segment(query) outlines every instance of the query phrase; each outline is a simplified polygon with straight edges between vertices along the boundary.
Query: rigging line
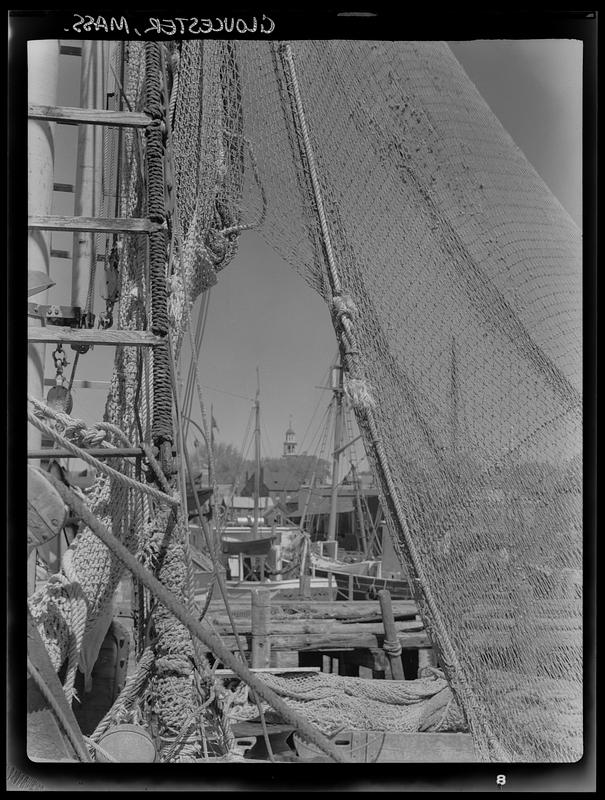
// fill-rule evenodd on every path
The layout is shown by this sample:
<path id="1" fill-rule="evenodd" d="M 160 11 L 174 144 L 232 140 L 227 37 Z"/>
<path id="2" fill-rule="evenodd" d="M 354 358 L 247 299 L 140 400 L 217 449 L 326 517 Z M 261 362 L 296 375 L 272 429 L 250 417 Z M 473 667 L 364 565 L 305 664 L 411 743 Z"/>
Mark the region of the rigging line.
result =
<path id="1" fill-rule="evenodd" d="M 254 398 L 246 396 L 220 389 L 216 387 L 212 387 L 204 384 L 201 384 L 203 388 L 213 391 L 231 396 L 248 401 L 254 402 Z"/>
<path id="2" fill-rule="evenodd" d="M 200 506 L 184 437 L 183 418 L 181 413 L 175 362 L 173 355 L 173 340 L 170 331 L 168 336 L 169 360 L 169 368 L 175 412 L 177 451 L 179 451 L 178 466 L 182 505 L 180 511 L 186 530 L 184 553 L 187 593 L 186 600 L 190 612 L 194 611 L 199 614 L 199 609 L 195 600 L 193 582 L 193 565 L 191 555 L 191 545 L 188 521 L 187 490 L 186 471 L 192 488 L 198 515 L 200 517 Z M 202 697 L 202 688 L 200 674 L 208 677 L 209 665 L 196 637 L 191 636 L 195 663 L 194 679 L 198 695 Z M 200 725 L 203 724 L 200 718 Z"/>
<path id="3" fill-rule="evenodd" d="M 323 394 L 320 394 L 317 401 L 313 412 L 311 418 L 303 435 L 300 446 L 302 450 L 303 446 L 309 431 L 313 423 L 316 414 L 319 408 L 321 402 L 323 398 Z M 326 383 L 329 377 L 331 366 L 329 366 L 324 372 L 321 377 L 320 384 Z"/>
<path id="4" fill-rule="evenodd" d="M 197 361 L 202 345 L 208 313 L 210 294 L 210 288 L 203 295 L 201 307 L 198 313 L 196 326 L 195 345 L 191 341 L 191 337 L 189 334 L 190 346 L 195 348 L 191 355 L 188 376 L 188 383 L 190 387 L 187 409 L 187 416 L 191 416 L 191 410 L 193 403 L 194 390 L 196 383 L 196 377 L 199 383 L 197 365 Z M 186 434 L 188 431 L 188 426 L 186 426 Z"/>
<path id="5" fill-rule="evenodd" d="M 185 391 L 184 402 L 186 403 L 185 410 L 189 416 L 190 415 L 194 373 L 193 365 L 190 361 L 196 356 L 197 350 L 196 353 L 191 352 L 188 368 L 187 385 Z M 204 292 L 200 305 L 197 310 L 196 321 L 195 340 L 197 349 L 200 336 L 200 331 L 202 319 L 204 312 L 204 306 L 206 302 L 206 295 Z"/>
<path id="6" fill-rule="evenodd" d="M 193 493 L 197 514 L 211 559 L 213 563 L 215 579 L 219 588 L 239 653 L 243 662 L 245 662 L 245 655 L 230 605 L 228 594 L 218 560 L 213 545 L 211 531 L 202 513 L 198 495 L 194 488 Z M 264 713 L 260 699 L 253 686 L 249 686 L 252 696 L 257 706 L 268 751 L 272 755 L 271 747 L 268 734 L 264 720 Z M 169 331 L 168 361 L 175 402 L 178 401 L 174 358 L 172 346 L 172 338 Z M 193 471 L 186 447 L 182 449 L 186 466 L 187 473 L 191 486 L 195 487 Z M 177 415 L 177 424 L 180 429 L 180 437 L 182 442 L 183 436 L 182 421 L 181 417 Z"/>

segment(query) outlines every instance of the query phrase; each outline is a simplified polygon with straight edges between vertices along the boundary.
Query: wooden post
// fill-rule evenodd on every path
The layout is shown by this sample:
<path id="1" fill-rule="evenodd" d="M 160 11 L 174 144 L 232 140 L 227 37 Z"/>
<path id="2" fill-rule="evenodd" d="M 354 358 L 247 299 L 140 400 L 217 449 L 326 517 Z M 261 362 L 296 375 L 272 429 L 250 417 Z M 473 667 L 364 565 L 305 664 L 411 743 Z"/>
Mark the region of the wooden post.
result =
<path id="1" fill-rule="evenodd" d="M 399 642 L 398 636 L 395 624 L 391 601 L 390 592 L 385 589 L 378 591 L 378 596 L 380 604 L 385 632 L 385 642 L 394 643 Z M 405 678 L 401 657 L 401 653 L 397 654 L 386 650 L 390 663 L 393 680 L 404 680 Z"/>
<path id="2" fill-rule="evenodd" d="M 418 648 L 418 674 L 420 678 L 420 672 L 423 668 L 436 666 L 436 661 L 435 654 L 433 648 Z"/>
<path id="3" fill-rule="evenodd" d="M 305 537 L 304 539 L 301 556 L 300 575 L 299 590 L 302 597 L 306 599 L 311 597 L 311 576 L 309 566 L 309 540 Z"/>
<path id="4" fill-rule="evenodd" d="M 260 490 L 261 452 L 260 405 L 260 385 L 259 370 L 257 366 L 257 389 L 255 401 L 255 432 L 254 436 L 255 446 L 255 467 L 254 490 L 253 534 L 255 538 L 258 533 L 259 522 Z"/>
<path id="5" fill-rule="evenodd" d="M 270 666 L 270 640 L 269 633 L 271 608 L 270 603 L 270 593 L 265 590 L 259 589 L 251 591 L 251 602 L 252 668 L 264 668 Z"/>

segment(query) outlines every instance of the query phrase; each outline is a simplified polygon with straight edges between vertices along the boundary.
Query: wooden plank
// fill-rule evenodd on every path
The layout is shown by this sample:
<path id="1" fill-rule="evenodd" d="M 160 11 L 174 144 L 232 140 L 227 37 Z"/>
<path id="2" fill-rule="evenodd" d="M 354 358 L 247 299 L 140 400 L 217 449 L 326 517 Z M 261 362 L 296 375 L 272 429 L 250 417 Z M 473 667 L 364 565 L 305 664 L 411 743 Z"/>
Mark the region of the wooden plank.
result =
<path id="1" fill-rule="evenodd" d="M 147 234 L 167 229 L 165 223 L 154 222 L 147 218 L 104 218 L 94 217 L 54 215 L 33 215 L 28 217 L 28 228 L 43 230 L 59 230 L 76 232 L 81 231 L 87 232 Z"/>
<path id="2" fill-rule="evenodd" d="M 272 598 L 272 617 L 275 621 L 282 619 L 294 622 L 301 617 L 312 619 L 356 620 L 360 618 L 380 622 L 381 618 L 379 602 L 375 600 L 357 601 L 342 601 L 282 600 L 278 595 Z M 393 615 L 396 620 L 413 619 L 417 616 L 417 608 L 414 601 L 406 600 L 392 600 Z M 222 599 L 218 599 L 211 602 L 208 613 L 212 621 L 228 622 Z M 230 599 L 230 606 L 242 613 L 244 617 L 249 616 L 243 612 L 251 607 L 245 596 Z"/>
<path id="3" fill-rule="evenodd" d="M 122 127 L 145 128 L 150 124 L 151 118 L 147 114 L 140 112 L 121 111 L 61 106 L 52 106 L 33 104 L 28 104 L 28 118 L 33 119 L 41 119 L 46 121 L 72 125 L 83 124 L 101 125 L 115 127 Z"/>
<path id="4" fill-rule="evenodd" d="M 105 459 L 117 457 L 121 458 L 130 457 L 140 457 L 144 455 L 143 451 L 139 448 L 109 448 L 84 448 L 89 455 L 101 459 Z M 80 458 L 69 450 L 58 448 L 43 448 L 29 451 L 27 454 L 28 459 L 75 458 Z"/>
<path id="5" fill-rule="evenodd" d="M 303 618 L 291 621 L 277 620 L 271 620 L 271 634 L 281 635 L 298 634 L 341 634 L 370 633 L 384 636 L 383 623 L 344 623 L 337 620 L 320 620 Z M 394 635 L 403 632 L 415 632 L 423 630 L 423 623 L 413 620 L 395 622 Z M 250 625 L 250 620 L 236 617 L 234 621 L 239 633 L 252 633 L 254 629 L 254 620 Z M 217 624 L 212 617 L 208 617 L 218 632 L 228 634 L 230 630 L 230 625 L 225 623 Z"/>
<path id="6" fill-rule="evenodd" d="M 108 390 L 111 385 L 111 381 L 102 381 L 96 380 L 82 379 L 80 380 L 74 380 L 72 384 L 72 389 L 83 389 L 104 390 Z M 44 386 L 54 386 L 56 383 L 55 379 L 51 378 L 44 378 Z"/>
<path id="7" fill-rule="evenodd" d="M 79 344 L 114 346 L 118 345 L 131 346 L 157 346 L 165 344 L 166 340 L 147 331 L 126 330 L 76 329 L 60 326 L 48 326 L 44 327 L 28 327 L 28 341 L 35 344 L 46 343 Z"/>
<path id="8" fill-rule="evenodd" d="M 299 651 L 317 650 L 328 651 L 355 649 L 381 648 L 384 637 L 382 633 L 367 633 L 293 634 L 271 635 L 271 645 L 272 651 L 294 650 Z M 425 632 L 402 632 L 398 634 L 398 639 L 403 649 L 416 649 L 429 646 L 430 642 L 428 636 Z M 221 634 L 221 638 L 226 647 L 233 652 L 238 650 L 234 635 Z M 251 636 L 239 636 L 244 651 L 251 652 Z"/>

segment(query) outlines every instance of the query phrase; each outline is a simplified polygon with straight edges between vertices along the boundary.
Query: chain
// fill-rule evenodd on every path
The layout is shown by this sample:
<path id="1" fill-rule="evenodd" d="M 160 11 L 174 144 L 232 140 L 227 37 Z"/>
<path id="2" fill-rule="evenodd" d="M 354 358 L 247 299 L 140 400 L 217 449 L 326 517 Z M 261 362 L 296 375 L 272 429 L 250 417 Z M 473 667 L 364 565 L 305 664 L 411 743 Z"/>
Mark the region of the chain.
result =
<path id="1" fill-rule="evenodd" d="M 98 323 L 100 328 L 107 329 L 113 325 L 113 310 L 116 303 L 119 298 L 119 264 L 121 247 L 122 243 L 115 236 L 112 247 L 107 263 L 105 264 L 106 294 L 105 298 L 106 310 L 100 313 Z"/>
<path id="2" fill-rule="evenodd" d="M 63 374 L 64 369 L 69 363 L 67 359 L 61 343 L 59 343 L 53 352 L 52 355 L 55 365 L 56 375 L 55 380 L 56 386 L 62 386 L 65 382 L 65 378 Z"/>

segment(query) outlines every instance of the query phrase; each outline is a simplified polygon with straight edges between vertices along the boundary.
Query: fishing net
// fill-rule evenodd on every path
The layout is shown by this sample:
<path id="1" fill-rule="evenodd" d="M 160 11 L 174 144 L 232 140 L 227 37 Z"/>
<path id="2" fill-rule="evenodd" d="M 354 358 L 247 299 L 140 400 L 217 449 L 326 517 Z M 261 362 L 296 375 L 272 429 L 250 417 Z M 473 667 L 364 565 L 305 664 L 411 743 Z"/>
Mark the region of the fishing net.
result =
<path id="1" fill-rule="evenodd" d="M 468 722 L 480 759 L 523 761 L 576 761 L 582 754 L 581 677 L 581 474 L 581 239 L 579 231 L 496 119 L 443 43 L 294 42 L 289 53 L 279 42 L 185 41 L 163 49 L 165 90 L 173 127 L 166 143 L 165 184 L 171 223 L 168 277 L 168 312 L 176 359 L 191 305 L 233 256 L 241 233 L 252 226 L 326 299 L 332 314 L 347 372 L 344 380 L 380 486 L 388 527 L 451 689 Z M 106 415 L 136 440 L 148 438 L 152 410 L 151 359 L 119 348 Z M 82 530 L 70 550 L 91 626 L 112 596 L 122 569 L 89 531 Z M 142 548 L 155 512 L 120 485 L 101 477 L 91 492 L 91 507 L 131 548 Z M 192 697 L 190 645 L 167 617 L 159 620 L 164 635 L 158 651 L 173 659 L 155 688 L 164 695 L 165 726 L 172 732 L 186 723 L 186 698 Z M 150 309 L 145 243 L 125 236 L 121 260 L 119 327 L 145 328 Z M 70 609 L 56 631 L 57 610 L 71 602 L 63 587 L 40 591 L 30 604 L 57 665 L 67 656 Z M 144 216 L 141 144 L 135 135 L 125 133 L 120 214 Z M 187 596 L 186 535 L 171 517 L 173 562 L 165 559 L 166 579 L 178 595 Z M 135 108 L 142 108 L 143 43 L 129 43 L 126 93 Z"/>
<path id="2" fill-rule="evenodd" d="M 496 119 L 444 43 L 292 42 L 293 74 L 279 42 L 234 42 L 220 61 L 234 120 L 235 144 L 230 156 L 243 165 L 245 181 L 222 186 L 238 206 L 240 225 L 263 220 L 260 233 L 329 302 L 337 330 L 345 318 L 355 342 L 340 348 L 348 373 L 345 382 L 379 480 L 394 546 L 412 577 L 415 595 L 449 681 L 466 714 L 480 756 L 486 760 L 575 761 L 582 755 L 581 663 L 581 292 L 579 231 Z M 337 292 L 326 267 L 331 249 L 340 284 Z M 186 43 L 202 52 L 212 45 Z"/>
<path id="3" fill-rule="evenodd" d="M 352 730 L 406 732 L 430 731 L 435 732 L 453 732 L 466 730 L 464 718 L 443 675 L 435 670 L 435 674 L 410 681 L 371 680 L 320 673 L 309 675 L 294 674 L 281 676 L 262 674 L 262 679 L 294 710 L 306 718 L 328 735 L 342 727 Z M 249 702 L 247 687 L 241 686 L 233 692 L 230 713 L 232 720 L 255 719 L 259 710 Z M 268 719 L 276 714 L 267 708 Z"/>

